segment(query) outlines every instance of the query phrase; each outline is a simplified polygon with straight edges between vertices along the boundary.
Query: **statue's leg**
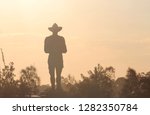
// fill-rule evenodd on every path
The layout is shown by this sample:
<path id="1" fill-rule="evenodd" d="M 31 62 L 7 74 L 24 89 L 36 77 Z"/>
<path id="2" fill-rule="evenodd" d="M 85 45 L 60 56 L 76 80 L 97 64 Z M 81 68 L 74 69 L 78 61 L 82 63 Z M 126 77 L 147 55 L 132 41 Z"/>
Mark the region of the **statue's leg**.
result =
<path id="1" fill-rule="evenodd" d="M 56 69 L 56 73 L 57 77 L 56 76 L 57 89 L 60 90 L 61 90 L 61 78 L 62 68 L 61 67 L 57 67 Z"/>
<path id="2" fill-rule="evenodd" d="M 49 71 L 51 84 L 52 90 L 55 90 L 55 68 L 53 67 L 49 67 Z"/>

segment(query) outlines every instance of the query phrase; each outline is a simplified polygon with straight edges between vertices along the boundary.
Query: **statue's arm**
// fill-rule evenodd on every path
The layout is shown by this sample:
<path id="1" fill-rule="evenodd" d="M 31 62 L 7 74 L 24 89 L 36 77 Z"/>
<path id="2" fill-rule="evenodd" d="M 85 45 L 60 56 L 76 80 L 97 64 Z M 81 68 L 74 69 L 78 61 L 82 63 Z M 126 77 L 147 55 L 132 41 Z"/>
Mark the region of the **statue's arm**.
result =
<path id="1" fill-rule="evenodd" d="M 66 43 L 64 38 L 63 37 L 63 42 L 62 53 L 66 53 L 67 51 Z"/>
<path id="2" fill-rule="evenodd" d="M 44 51 L 45 53 L 49 53 L 49 51 L 48 48 L 49 50 L 48 46 L 48 42 L 47 37 L 44 42 Z"/>

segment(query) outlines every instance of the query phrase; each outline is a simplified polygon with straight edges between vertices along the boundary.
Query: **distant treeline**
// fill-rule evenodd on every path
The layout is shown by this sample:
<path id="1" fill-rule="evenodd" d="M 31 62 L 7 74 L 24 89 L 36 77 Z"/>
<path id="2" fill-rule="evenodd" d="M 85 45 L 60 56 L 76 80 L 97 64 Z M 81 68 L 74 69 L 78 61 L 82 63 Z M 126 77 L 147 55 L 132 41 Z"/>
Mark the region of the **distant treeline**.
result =
<path id="1" fill-rule="evenodd" d="M 54 92 L 49 85 L 40 85 L 40 78 L 37 73 L 35 67 L 33 66 L 26 67 L 26 68 L 21 70 L 19 78 L 16 81 L 14 72 L 15 68 L 14 69 L 14 64 L 11 62 L 9 65 L 0 70 L 0 97 L 5 98 L 18 97 L 44 97 L 48 98 L 50 97 L 54 97 L 73 98 L 71 97 L 80 98 L 117 98 L 115 97 L 124 98 L 141 98 L 150 97 L 150 72 L 144 73 L 136 73 L 135 69 L 129 68 L 128 67 L 127 74 L 123 77 L 122 77 L 115 79 L 115 69 L 112 67 L 103 68 L 101 65 L 96 66 L 93 70 L 88 71 L 88 76 L 81 75 L 81 79 L 80 81 L 76 81 L 75 77 L 70 76 L 66 77 L 62 77 L 62 91 L 56 91 Z"/>

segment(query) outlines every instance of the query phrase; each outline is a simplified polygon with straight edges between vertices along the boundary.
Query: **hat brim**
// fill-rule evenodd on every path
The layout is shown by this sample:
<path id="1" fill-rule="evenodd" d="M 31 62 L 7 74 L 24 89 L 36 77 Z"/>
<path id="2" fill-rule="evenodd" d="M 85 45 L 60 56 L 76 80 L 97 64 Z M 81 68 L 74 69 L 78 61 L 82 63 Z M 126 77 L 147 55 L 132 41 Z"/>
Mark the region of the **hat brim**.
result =
<path id="1" fill-rule="evenodd" d="M 50 27 L 49 26 L 48 30 L 53 32 L 56 31 L 58 32 L 62 30 L 62 27 L 56 27 L 58 28 Z"/>

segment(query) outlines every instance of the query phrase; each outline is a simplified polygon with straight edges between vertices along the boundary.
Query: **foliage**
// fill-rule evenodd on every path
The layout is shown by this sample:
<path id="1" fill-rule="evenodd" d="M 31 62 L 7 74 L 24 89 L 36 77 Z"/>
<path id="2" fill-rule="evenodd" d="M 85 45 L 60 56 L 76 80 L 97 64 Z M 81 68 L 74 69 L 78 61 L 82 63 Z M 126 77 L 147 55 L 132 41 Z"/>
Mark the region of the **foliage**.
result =
<path id="1" fill-rule="evenodd" d="M 81 75 L 83 80 L 79 82 L 79 90 L 81 97 L 111 97 L 113 92 L 113 85 L 114 81 L 110 78 L 111 76 L 111 71 L 108 70 L 110 69 L 104 69 L 101 65 L 97 65 L 99 66 L 95 67 L 93 71 L 90 70 L 88 73 L 89 75 L 89 77 L 87 77 L 83 75 Z M 109 74 L 108 75 L 108 71 L 110 72 Z"/>
<path id="2" fill-rule="evenodd" d="M 55 91 L 57 92 L 52 91 L 50 86 L 48 85 L 41 85 L 40 87 L 40 79 L 37 73 L 37 69 L 33 66 L 26 67 L 26 68 L 21 70 L 20 74 L 21 74 L 18 80 L 15 79 L 16 75 L 14 73 L 15 67 L 14 69 L 14 64 L 11 62 L 9 65 L 0 70 L 0 97 L 31 97 L 34 95 L 38 95 L 41 97 L 70 97 L 91 98 L 99 98 L 104 97 L 102 98 L 110 97 L 131 98 L 133 98 L 150 97 L 150 72 L 144 73 L 145 72 L 139 73 L 137 73 L 134 69 L 130 68 L 128 68 L 126 76 L 115 79 L 115 70 L 112 66 L 104 68 L 100 65 L 96 66 L 93 70 L 88 71 L 88 76 L 81 74 L 81 79 L 80 81 L 76 81 L 75 77 L 74 77 L 70 75 L 67 77 L 62 77 L 62 88 L 63 90 L 59 92 Z"/>
<path id="3" fill-rule="evenodd" d="M 62 77 L 62 87 L 66 94 L 66 96 L 73 97 L 77 97 L 78 93 L 79 88 L 78 90 L 78 84 L 74 77 L 70 75 L 69 76 L 65 78 L 66 77 Z"/>
<path id="4" fill-rule="evenodd" d="M 15 97 L 17 95 L 18 87 L 18 81 L 13 78 L 15 78 L 14 69 L 15 71 L 14 64 L 12 61 L 9 65 L 4 67 L 0 72 L 0 97 Z"/>
<path id="5" fill-rule="evenodd" d="M 22 70 L 21 72 L 21 76 L 19 80 L 16 80 L 15 77 L 16 75 L 14 73 L 15 67 L 14 69 L 14 64 L 12 61 L 7 67 L 6 64 L 4 68 L 0 70 L 0 97 L 22 97 L 31 96 L 31 94 L 37 94 L 38 92 L 38 87 L 40 84 L 40 80 L 36 72 L 36 68 L 32 66 L 28 67 L 27 68 Z"/>
<path id="6" fill-rule="evenodd" d="M 37 76 L 36 68 L 33 66 L 28 66 L 30 67 L 26 67 L 26 68 L 21 70 L 20 83 L 20 92 L 22 96 L 27 96 L 31 97 L 32 94 L 36 94 L 38 92 L 38 88 L 40 85 L 40 79 L 38 75 Z"/>

